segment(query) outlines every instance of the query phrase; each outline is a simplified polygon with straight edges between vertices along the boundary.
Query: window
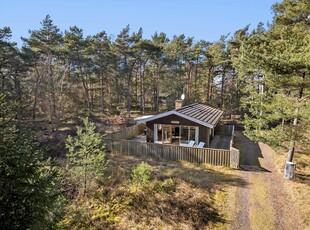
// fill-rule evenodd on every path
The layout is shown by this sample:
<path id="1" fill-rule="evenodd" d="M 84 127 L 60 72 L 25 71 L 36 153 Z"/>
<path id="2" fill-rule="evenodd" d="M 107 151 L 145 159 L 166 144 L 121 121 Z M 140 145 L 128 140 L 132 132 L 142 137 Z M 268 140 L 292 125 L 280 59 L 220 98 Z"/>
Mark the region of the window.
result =
<path id="1" fill-rule="evenodd" d="M 180 143 L 184 144 L 188 144 L 191 140 L 194 140 L 197 145 L 199 141 L 199 127 L 193 126 L 181 126 L 181 136 Z"/>
<path id="2" fill-rule="evenodd" d="M 169 144 L 173 144 L 177 145 L 182 144 L 187 144 L 192 140 L 194 140 L 197 145 L 199 142 L 199 127 L 197 126 L 188 126 L 174 125 L 154 124 L 154 143 Z"/>

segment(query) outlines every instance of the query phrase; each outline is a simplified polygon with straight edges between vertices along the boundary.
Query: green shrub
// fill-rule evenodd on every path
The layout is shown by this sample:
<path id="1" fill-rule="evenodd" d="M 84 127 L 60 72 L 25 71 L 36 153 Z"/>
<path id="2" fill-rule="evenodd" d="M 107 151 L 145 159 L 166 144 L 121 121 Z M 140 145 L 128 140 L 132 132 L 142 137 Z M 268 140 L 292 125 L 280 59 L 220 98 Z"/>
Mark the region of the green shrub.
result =
<path id="1" fill-rule="evenodd" d="M 70 177 L 74 179 L 79 184 L 83 187 L 83 192 L 85 196 L 86 191 L 92 181 L 101 181 L 104 179 L 104 175 L 107 165 L 105 149 L 100 134 L 95 131 L 95 125 L 86 119 L 82 120 L 86 129 L 84 130 L 78 126 L 77 134 L 78 135 L 74 137 L 68 136 L 66 143 L 66 147 L 68 150 L 67 156 L 68 162 L 68 170 Z"/>
<path id="2" fill-rule="evenodd" d="M 150 182 L 152 178 L 151 173 L 152 168 L 149 164 L 142 162 L 137 167 L 133 169 L 131 175 L 131 179 L 132 183 L 140 185 L 144 185 L 149 183 Z"/>
<path id="3" fill-rule="evenodd" d="M 155 183 L 154 190 L 157 192 L 162 192 L 167 193 L 174 192 L 176 189 L 176 183 L 174 179 L 170 178 L 168 179 L 167 179 L 163 181 L 158 181 Z"/>

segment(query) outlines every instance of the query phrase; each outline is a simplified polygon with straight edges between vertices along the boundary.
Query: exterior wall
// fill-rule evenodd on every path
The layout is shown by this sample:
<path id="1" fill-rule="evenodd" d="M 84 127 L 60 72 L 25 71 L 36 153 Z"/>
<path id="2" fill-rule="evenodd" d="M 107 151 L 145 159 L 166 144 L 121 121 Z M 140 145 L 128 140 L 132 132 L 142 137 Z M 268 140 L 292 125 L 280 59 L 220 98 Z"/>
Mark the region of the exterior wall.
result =
<path id="1" fill-rule="evenodd" d="M 206 132 L 206 140 L 205 144 L 206 142 L 206 147 L 210 147 L 209 146 L 211 139 L 210 137 L 212 136 L 210 135 L 211 129 L 207 128 L 206 128 L 207 129 Z"/>
<path id="2" fill-rule="evenodd" d="M 175 125 L 194 126 L 198 126 L 199 128 L 199 142 L 201 142 L 201 141 L 206 143 L 206 147 L 209 147 L 210 139 L 210 129 L 206 127 L 189 120 L 186 119 L 173 114 L 174 115 L 171 115 L 154 120 L 146 122 L 146 129 L 147 142 L 154 142 L 154 124 L 160 124 Z M 171 121 L 178 121 L 179 123 L 180 124 L 176 124 Z"/>

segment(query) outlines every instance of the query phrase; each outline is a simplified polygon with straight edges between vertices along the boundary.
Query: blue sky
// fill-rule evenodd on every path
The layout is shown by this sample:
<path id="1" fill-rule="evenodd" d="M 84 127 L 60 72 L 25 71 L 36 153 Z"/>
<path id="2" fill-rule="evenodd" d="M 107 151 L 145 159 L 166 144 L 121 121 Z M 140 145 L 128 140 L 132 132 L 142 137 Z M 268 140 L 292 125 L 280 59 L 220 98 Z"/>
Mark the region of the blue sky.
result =
<path id="1" fill-rule="evenodd" d="M 171 39 L 173 35 L 185 34 L 188 38 L 194 36 L 196 41 L 203 39 L 209 41 L 215 41 L 219 39 L 221 35 L 233 34 L 236 30 L 244 27 L 250 23 L 253 30 L 259 22 L 267 23 L 272 21 L 272 16 L 271 6 L 277 1 L 273 0 L 157 0 L 58 0 L 0 0 L 0 27 L 9 26 L 13 32 L 13 36 L 11 40 L 17 42 L 21 45 L 20 36 L 29 37 L 28 30 L 40 29 L 40 23 L 48 13 L 56 25 L 63 31 L 75 25 L 83 29 L 85 36 L 92 35 L 104 30 L 114 38 L 129 23 L 132 32 L 136 31 L 141 27 L 144 29 L 143 38 L 150 38 L 156 32 L 165 32 Z"/>

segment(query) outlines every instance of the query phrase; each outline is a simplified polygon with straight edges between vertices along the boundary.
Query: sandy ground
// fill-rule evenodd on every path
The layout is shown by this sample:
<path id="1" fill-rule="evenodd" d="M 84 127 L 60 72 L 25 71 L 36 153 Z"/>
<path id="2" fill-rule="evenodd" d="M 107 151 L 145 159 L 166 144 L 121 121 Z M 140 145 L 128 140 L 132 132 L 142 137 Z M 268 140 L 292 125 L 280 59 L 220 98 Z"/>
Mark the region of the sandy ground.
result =
<path id="1" fill-rule="evenodd" d="M 291 194 L 284 178 L 283 175 L 277 172 L 273 163 L 274 152 L 269 146 L 262 143 L 255 143 L 251 141 L 240 131 L 236 131 L 235 145 L 241 152 L 240 162 L 241 168 L 237 172 L 238 175 L 247 182 L 247 185 L 240 187 L 233 191 L 236 194 L 230 194 L 235 204 L 232 211 L 234 214 L 230 223 L 229 224 L 229 229 L 279 229 L 283 230 L 298 229 L 306 229 L 301 224 L 297 208 L 292 199 Z"/>

